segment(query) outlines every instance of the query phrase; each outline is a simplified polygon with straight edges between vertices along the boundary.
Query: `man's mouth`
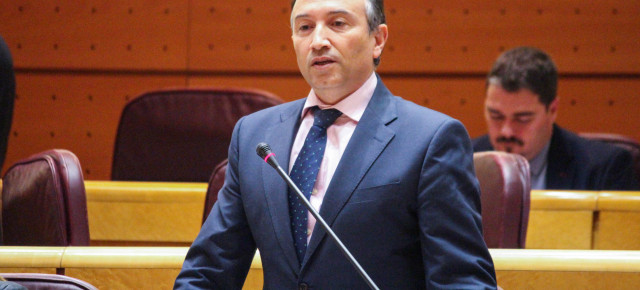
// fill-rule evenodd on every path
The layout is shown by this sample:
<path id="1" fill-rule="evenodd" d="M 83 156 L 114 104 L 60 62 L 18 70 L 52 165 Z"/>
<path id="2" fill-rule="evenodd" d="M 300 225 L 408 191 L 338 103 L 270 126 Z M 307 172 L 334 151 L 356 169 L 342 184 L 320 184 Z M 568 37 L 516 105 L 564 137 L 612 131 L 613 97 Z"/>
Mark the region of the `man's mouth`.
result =
<path id="1" fill-rule="evenodd" d="M 329 58 L 317 58 L 319 59 L 314 59 L 312 63 L 312 66 L 323 66 L 328 65 L 332 63 L 335 63 L 335 61 Z"/>
<path id="2" fill-rule="evenodd" d="M 517 146 L 523 146 L 524 144 L 525 143 L 521 140 L 515 137 L 507 137 L 501 136 L 496 139 L 496 141 L 497 143 L 502 144 L 505 146 L 510 146 L 508 145 Z"/>

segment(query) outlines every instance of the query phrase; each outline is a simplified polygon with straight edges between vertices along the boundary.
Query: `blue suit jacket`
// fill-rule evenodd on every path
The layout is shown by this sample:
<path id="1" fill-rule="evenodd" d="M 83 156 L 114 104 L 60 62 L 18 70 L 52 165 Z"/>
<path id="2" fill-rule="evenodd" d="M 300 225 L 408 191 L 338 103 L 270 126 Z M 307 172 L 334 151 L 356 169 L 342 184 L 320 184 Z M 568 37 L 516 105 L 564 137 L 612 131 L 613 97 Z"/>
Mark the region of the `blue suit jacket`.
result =
<path id="1" fill-rule="evenodd" d="M 457 120 L 391 95 L 378 77 L 376 90 L 345 151 L 325 195 L 320 213 L 381 289 L 442 288 L 495 288 L 495 273 L 491 258 L 483 240 L 481 225 L 479 189 L 473 170 L 471 144 L 465 128 Z M 239 289 L 244 281 L 256 248 L 260 250 L 264 275 L 264 289 L 294 289 L 303 283 L 315 289 L 367 289 L 367 285 L 337 247 L 320 226 L 315 227 L 304 260 L 300 266 L 295 253 L 288 212 L 287 185 L 275 171 L 255 154 L 258 142 L 267 142 L 286 169 L 304 101 L 298 100 L 261 111 L 241 119 L 236 125 L 229 150 L 229 162 L 225 183 L 209 216 L 189 251 L 175 286 L 181 288 Z"/>
<path id="2" fill-rule="evenodd" d="M 554 125 L 548 156 L 548 166 L 546 176 L 546 189 L 569 190 L 638 190 L 638 184 L 634 176 L 632 159 L 630 153 L 625 150 L 611 145 L 585 139 L 580 137 L 575 134 Z M 487 134 L 473 140 L 473 147 L 475 152 L 494 150 Z"/>

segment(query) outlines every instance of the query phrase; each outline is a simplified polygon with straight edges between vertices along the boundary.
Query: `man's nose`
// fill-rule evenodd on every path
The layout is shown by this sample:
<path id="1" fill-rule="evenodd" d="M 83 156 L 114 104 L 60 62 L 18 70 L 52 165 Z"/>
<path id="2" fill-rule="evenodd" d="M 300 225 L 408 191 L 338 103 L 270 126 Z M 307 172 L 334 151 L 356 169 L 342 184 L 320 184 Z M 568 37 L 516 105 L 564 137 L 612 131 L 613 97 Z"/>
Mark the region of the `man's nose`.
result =
<path id="1" fill-rule="evenodd" d="M 311 48 L 315 50 L 319 50 L 330 46 L 330 43 L 328 39 L 327 34 L 328 33 L 327 28 L 323 25 L 317 25 L 313 32 L 313 38 L 311 44 Z"/>
<path id="2" fill-rule="evenodd" d="M 511 135 L 512 137 L 514 132 L 512 126 L 507 122 L 505 122 L 502 126 L 500 130 L 501 135 L 510 137 Z"/>

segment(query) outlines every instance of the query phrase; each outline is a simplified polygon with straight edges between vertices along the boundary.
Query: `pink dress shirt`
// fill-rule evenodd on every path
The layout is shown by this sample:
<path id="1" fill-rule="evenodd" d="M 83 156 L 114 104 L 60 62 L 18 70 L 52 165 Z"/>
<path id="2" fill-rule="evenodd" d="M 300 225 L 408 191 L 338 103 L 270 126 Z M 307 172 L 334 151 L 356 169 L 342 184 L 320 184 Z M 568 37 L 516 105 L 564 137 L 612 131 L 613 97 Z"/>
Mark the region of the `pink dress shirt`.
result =
<path id="1" fill-rule="evenodd" d="M 302 121 L 293 144 L 289 165 L 289 172 L 290 172 L 301 149 L 308 133 L 314 121 L 313 113 L 309 109 L 312 107 L 317 106 L 321 109 L 335 108 L 343 113 L 327 130 L 327 142 L 324 156 L 322 160 L 316 181 L 310 198 L 310 202 L 316 211 L 320 211 L 324 196 L 327 189 L 348 143 L 374 92 L 377 83 L 377 79 L 375 73 L 372 74 L 359 89 L 336 104 L 332 105 L 325 104 L 320 100 L 312 89 L 309 94 L 304 105 L 301 117 Z M 307 238 L 309 242 L 316 220 L 309 211 L 308 218 Z"/>

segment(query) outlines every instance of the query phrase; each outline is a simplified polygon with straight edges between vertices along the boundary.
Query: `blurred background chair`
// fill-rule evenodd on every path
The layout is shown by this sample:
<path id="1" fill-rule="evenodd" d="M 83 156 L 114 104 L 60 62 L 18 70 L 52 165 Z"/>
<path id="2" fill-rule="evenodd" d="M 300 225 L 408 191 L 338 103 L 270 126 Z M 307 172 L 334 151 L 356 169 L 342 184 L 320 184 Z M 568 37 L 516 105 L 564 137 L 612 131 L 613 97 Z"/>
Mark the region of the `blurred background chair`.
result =
<path id="1" fill-rule="evenodd" d="M 139 181 L 166 181 L 207 182 L 215 166 L 227 157 L 229 143 L 234 125 L 243 116 L 262 109 L 282 103 L 280 98 L 268 92 L 259 90 L 233 88 L 225 89 L 170 89 L 151 92 L 142 95 L 128 103 L 123 110 L 116 136 L 112 167 L 112 180 Z"/>
<path id="2" fill-rule="evenodd" d="M 2 180 L 2 215 L 3 245 L 26 246 L 88 246 L 90 240 L 86 196 L 82 171 L 79 160 L 72 152 L 61 149 L 55 149 L 36 154 L 26 159 L 17 162 L 8 169 Z"/>
<path id="3" fill-rule="evenodd" d="M 84 281 L 72 277 L 61 275 L 34 273 L 2 273 L 0 276 L 4 278 L 5 280 L 19 284 L 29 289 L 74 290 L 97 290 L 96 287 Z"/>
<path id="4" fill-rule="evenodd" d="M 481 191 L 482 221 L 485 241 L 489 248 L 525 248 L 526 235 L 530 208 L 530 171 L 528 162 L 523 156 L 503 152 L 489 151 L 476 153 L 473 157 L 476 174 L 480 184 Z"/>
<path id="5" fill-rule="evenodd" d="M 614 145 L 629 151 L 631 154 L 633 161 L 634 170 L 637 179 L 640 183 L 640 142 L 630 137 L 622 135 L 610 133 L 584 132 L 586 133 L 579 133 L 579 136 L 588 139 L 608 143 Z"/>
<path id="6" fill-rule="evenodd" d="M 218 193 L 224 184 L 227 165 L 228 165 L 228 159 L 225 159 L 217 165 L 212 174 L 209 181 L 206 194 L 205 201 L 204 211 L 202 221 L 203 224 L 205 222 L 213 206 L 217 200 Z"/>

